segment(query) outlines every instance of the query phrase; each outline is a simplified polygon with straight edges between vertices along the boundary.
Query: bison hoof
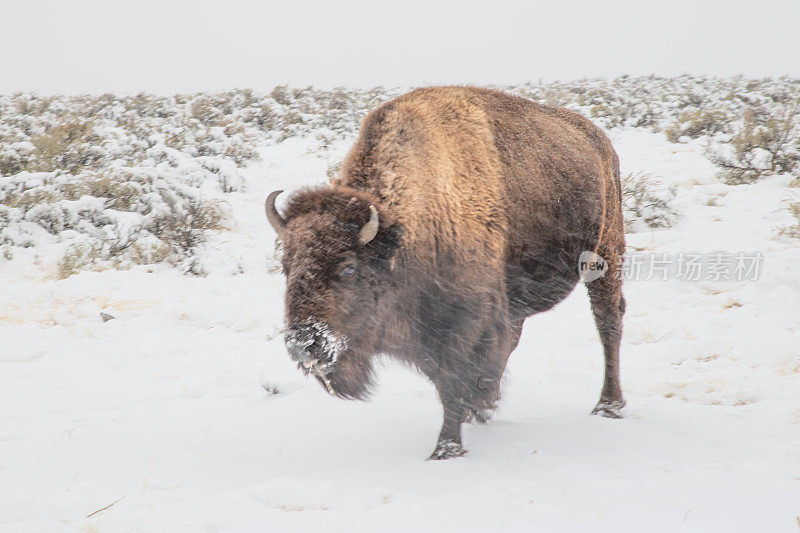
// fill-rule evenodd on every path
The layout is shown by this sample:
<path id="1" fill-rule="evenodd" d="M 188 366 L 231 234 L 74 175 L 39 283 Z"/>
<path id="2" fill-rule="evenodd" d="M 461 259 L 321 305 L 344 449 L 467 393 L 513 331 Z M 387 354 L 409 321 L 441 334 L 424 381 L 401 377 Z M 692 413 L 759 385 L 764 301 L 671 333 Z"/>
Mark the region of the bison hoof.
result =
<path id="1" fill-rule="evenodd" d="M 605 418 L 622 419 L 622 416 L 620 412 L 626 403 L 623 399 L 613 400 L 605 400 L 601 399 L 591 412 L 592 415 L 599 415 Z"/>
<path id="2" fill-rule="evenodd" d="M 464 449 L 460 443 L 452 442 L 440 442 L 434 451 L 428 459 L 429 460 L 441 460 L 460 457 L 466 454 L 468 450 Z"/>

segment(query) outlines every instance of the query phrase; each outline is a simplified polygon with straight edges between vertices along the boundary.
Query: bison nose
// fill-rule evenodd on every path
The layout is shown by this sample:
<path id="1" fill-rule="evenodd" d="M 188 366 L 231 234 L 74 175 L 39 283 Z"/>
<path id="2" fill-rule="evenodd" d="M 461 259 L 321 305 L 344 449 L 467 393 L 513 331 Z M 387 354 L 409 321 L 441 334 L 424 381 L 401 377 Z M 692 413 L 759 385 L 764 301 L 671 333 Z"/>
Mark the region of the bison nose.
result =
<path id="1" fill-rule="evenodd" d="M 299 332 L 291 331 L 286 336 L 286 346 L 292 360 L 302 363 L 307 363 L 319 358 L 320 344 L 317 342 L 313 333 L 305 332 Z"/>
<path id="2" fill-rule="evenodd" d="M 313 339 L 310 345 L 306 346 L 302 345 L 292 345 L 288 346 L 288 350 L 292 360 L 303 363 L 310 362 L 314 357 L 311 349 L 309 349 L 313 344 Z"/>

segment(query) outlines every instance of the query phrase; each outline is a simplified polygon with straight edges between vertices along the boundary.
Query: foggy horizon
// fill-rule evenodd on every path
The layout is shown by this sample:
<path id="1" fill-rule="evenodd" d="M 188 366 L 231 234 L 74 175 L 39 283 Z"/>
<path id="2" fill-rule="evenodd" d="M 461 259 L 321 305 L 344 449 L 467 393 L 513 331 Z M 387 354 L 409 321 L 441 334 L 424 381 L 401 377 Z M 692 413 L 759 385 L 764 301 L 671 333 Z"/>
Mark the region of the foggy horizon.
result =
<path id="1" fill-rule="evenodd" d="M 601 5 L 581 0 L 559 5 L 496 3 L 490 9 L 462 3 L 456 8 L 414 1 L 397 8 L 375 9 L 374 5 L 353 1 L 325 6 L 307 2 L 290 5 L 251 5 L 240 0 L 157 3 L 151 0 L 110 4 L 94 0 L 67 3 L 42 1 L 4 7 L 5 20 L 29 21 L 33 24 L 9 24 L 0 39 L 5 54 L 0 55 L 0 93 L 29 92 L 53 94 L 153 92 L 163 94 L 249 88 L 266 91 L 277 85 L 328 87 L 401 87 L 451 84 L 500 85 L 589 78 L 613 78 L 621 75 L 674 77 L 683 74 L 719 77 L 800 77 L 800 63 L 794 53 L 794 23 L 800 19 L 800 4 L 788 1 L 761 2 L 755 14 L 752 3 L 740 0 L 720 6 L 679 1 L 664 7 L 617 1 Z"/>

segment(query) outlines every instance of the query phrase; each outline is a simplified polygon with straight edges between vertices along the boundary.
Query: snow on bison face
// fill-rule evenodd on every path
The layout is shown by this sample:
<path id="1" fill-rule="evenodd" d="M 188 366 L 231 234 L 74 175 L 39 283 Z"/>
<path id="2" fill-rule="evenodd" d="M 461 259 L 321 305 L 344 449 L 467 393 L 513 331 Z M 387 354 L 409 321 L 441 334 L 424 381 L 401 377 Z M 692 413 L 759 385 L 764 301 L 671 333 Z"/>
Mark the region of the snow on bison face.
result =
<path id="1" fill-rule="evenodd" d="M 280 191 L 270 194 L 266 207 L 268 218 L 284 243 L 283 268 L 286 279 L 286 319 L 285 342 L 289 354 L 303 372 L 313 375 L 331 393 L 344 398 L 364 398 L 371 380 L 372 370 L 371 359 L 378 344 L 379 306 L 381 298 L 391 281 L 390 260 L 399 244 L 400 231 L 398 225 L 388 225 L 388 217 L 382 222 L 376 207 L 377 200 L 351 190 L 326 188 L 302 191 L 291 198 L 282 217 L 274 207 L 274 199 Z"/>

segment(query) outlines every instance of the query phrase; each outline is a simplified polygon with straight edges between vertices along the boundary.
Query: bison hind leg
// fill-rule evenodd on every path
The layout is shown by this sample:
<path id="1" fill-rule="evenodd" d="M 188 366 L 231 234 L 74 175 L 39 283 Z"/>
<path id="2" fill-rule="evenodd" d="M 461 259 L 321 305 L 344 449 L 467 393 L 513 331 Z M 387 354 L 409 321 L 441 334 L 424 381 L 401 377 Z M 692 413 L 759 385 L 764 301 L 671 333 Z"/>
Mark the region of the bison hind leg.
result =
<path id="1" fill-rule="evenodd" d="M 620 412 L 626 404 L 625 400 L 621 398 L 617 400 L 606 400 L 601 398 L 591 412 L 592 415 L 598 415 L 606 418 L 619 419 L 623 417 Z"/>
<path id="2" fill-rule="evenodd" d="M 622 320 L 625 309 L 625 300 L 622 294 L 622 282 L 619 270 L 619 254 L 606 252 L 601 254 L 607 261 L 610 269 L 601 277 L 586 284 L 596 325 L 603 347 L 605 363 L 604 368 L 604 380 L 600 399 L 591 413 L 608 418 L 622 418 L 620 412 L 626 403 L 622 395 L 619 374 L 619 354 L 622 331 Z"/>

